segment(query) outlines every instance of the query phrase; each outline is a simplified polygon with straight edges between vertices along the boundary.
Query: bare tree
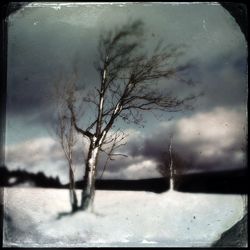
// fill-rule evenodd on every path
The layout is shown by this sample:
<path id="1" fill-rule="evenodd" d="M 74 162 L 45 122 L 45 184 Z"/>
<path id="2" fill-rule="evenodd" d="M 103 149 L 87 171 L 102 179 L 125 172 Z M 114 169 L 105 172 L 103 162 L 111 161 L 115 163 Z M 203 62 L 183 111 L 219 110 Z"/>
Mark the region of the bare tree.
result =
<path id="1" fill-rule="evenodd" d="M 70 82 L 62 88 L 62 85 L 55 85 L 55 93 L 57 108 L 56 127 L 55 131 L 60 144 L 63 151 L 68 164 L 69 176 L 69 187 L 70 201 L 72 212 L 78 211 L 78 201 L 75 188 L 75 182 L 74 171 L 75 171 L 73 163 L 73 150 L 76 143 L 76 133 L 74 127 L 73 121 L 67 107 L 68 98 L 74 98 L 74 94 L 72 86 L 72 82 Z M 72 101 L 74 100 L 70 100 L 70 102 Z"/>
<path id="2" fill-rule="evenodd" d="M 161 175 L 169 181 L 171 191 L 172 190 L 179 186 L 178 185 L 180 179 L 183 174 L 188 168 L 191 163 L 192 162 L 188 162 L 181 157 L 176 151 L 174 148 L 173 138 L 173 134 L 171 134 L 169 138 L 168 148 L 164 151 L 163 151 L 158 160 L 159 161 L 157 167 L 157 169 Z"/>
<path id="3" fill-rule="evenodd" d="M 99 60 L 95 65 L 100 77 L 99 87 L 95 87 L 94 91 L 83 98 L 87 103 L 93 105 L 96 111 L 92 121 L 84 128 L 80 124 L 79 117 L 76 108 L 76 100 L 73 98 L 67 98 L 67 106 L 70 112 L 72 122 L 76 131 L 85 138 L 87 138 L 89 143 L 85 166 L 85 172 L 83 178 L 81 209 L 85 210 L 92 207 L 95 193 L 95 181 L 97 172 L 98 160 L 100 152 L 105 152 L 109 160 L 116 155 L 113 151 L 122 144 L 125 137 L 121 130 L 113 131 L 118 120 L 124 120 L 125 122 L 139 124 L 143 121 L 143 112 L 151 110 L 158 110 L 166 112 L 176 112 L 188 107 L 188 103 L 195 97 L 191 96 L 179 99 L 170 92 L 166 93 L 156 86 L 158 80 L 163 79 L 167 79 L 176 75 L 178 68 L 173 65 L 174 60 L 180 55 L 180 51 L 176 48 L 172 47 L 163 47 L 161 43 L 157 44 L 151 56 L 147 55 L 143 50 L 143 24 L 140 20 L 126 24 L 119 29 L 108 32 L 100 36 L 98 49 L 99 55 Z"/>

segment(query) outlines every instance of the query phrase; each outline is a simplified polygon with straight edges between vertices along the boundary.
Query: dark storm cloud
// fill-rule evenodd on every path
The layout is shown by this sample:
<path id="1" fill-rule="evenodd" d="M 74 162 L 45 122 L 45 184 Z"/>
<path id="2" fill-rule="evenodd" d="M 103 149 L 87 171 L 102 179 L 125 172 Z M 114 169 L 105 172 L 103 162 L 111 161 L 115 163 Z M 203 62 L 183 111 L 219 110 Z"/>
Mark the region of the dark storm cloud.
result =
<path id="1" fill-rule="evenodd" d="M 67 78 L 71 76 L 74 66 L 77 67 L 79 78 L 77 83 L 81 91 L 85 85 L 84 91 L 98 84 L 99 77 L 93 66 L 97 56 L 97 44 L 100 31 L 108 30 L 125 23 L 130 19 L 142 19 L 145 23 L 146 49 L 150 50 L 160 38 L 168 44 L 184 45 L 184 53 L 180 63 L 187 63 L 191 65 L 188 69 L 169 81 L 159 81 L 159 87 L 164 91 L 172 91 L 175 95 L 183 97 L 192 94 L 205 93 L 195 100 L 193 112 L 173 114 L 175 120 L 163 123 L 149 117 L 146 132 L 137 128 L 133 128 L 126 146 L 122 150 L 129 156 L 110 162 L 106 177 L 111 176 L 129 178 L 143 175 L 143 170 L 148 178 L 157 174 L 156 165 L 162 163 L 164 154 L 168 151 L 169 139 L 169 133 L 174 132 L 173 147 L 178 155 L 187 163 L 185 168 L 205 170 L 233 168 L 239 168 L 244 166 L 241 145 L 244 141 L 245 136 L 236 129 L 236 120 L 240 125 L 246 122 L 245 109 L 247 84 L 246 65 L 246 40 L 232 17 L 225 12 L 221 6 L 200 4 L 176 6 L 159 4 L 153 5 L 128 4 L 121 7 L 112 5 L 51 8 L 47 7 L 25 8 L 9 18 L 8 49 L 7 139 L 15 144 L 10 146 L 8 166 L 13 167 L 22 166 L 33 171 L 40 169 L 49 175 L 61 175 L 63 179 L 67 181 L 67 166 L 59 146 L 50 139 L 43 141 L 47 135 L 46 130 L 55 123 L 55 114 L 52 95 L 54 83 L 61 76 Z M 83 147 L 78 147 L 75 153 L 78 176 L 82 177 L 83 162 L 82 155 Z M 228 128 L 215 123 L 208 127 L 209 122 L 216 120 L 229 124 Z M 179 78 L 192 79 L 194 84 L 188 85 Z M 104 165 L 105 159 L 101 158 L 100 165 Z M 199 136 L 194 136 L 197 131 L 201 131 Z M 235 110 L 239 110 L 239 116 L 235 115 Z M 206 131 L 210 131 L 214 128 L 210 136 Z M 226 132 L 223 136 L 222 127 Z M 28 144 L 24 142 L 33 139 Z M 158 122 L 160 127 L 154 126 Z M 227 141 L 229 137 L 233 141 Z M 224 141 L 228 144 L 220 144 Z M 191 132 L 185 129 L 190 128 Z"/>
<path id="2" fill-rule="evenodd" d="M 246 103 L 247 81 L 247 72 L 246 68 L 247 66 L 246 55 L 242 56 L 238 55 L 235 53 L 233 59 L 231 54 L 220 56 L 214 61 L 209 63 L 210 64 L 199 65 L 199 69 L 191 73 L 196 75 L 196 78 L 200 78 L 200 82 L 197 87 L 205 95 L 197 99 L 197 105 L 199 110 L 209 110 L 216 107 L 223 106 L 228 107 L 233 107 L 241 105 Z"/>
<path id="3" fill-rule="evenodd" d="M 47 109 L 51 103 L 51 96 L 53 92 L 53 87 L 60 74 L 67 76 L 72 73 L 72 63 L 76 63 L 80 69 L 85 68 L 85 79 L 91 80 L 94 71 L 92 63 L 88 58 L 92 58 L 95 51 L 95 43 L 92 37 L 93 30 L 88 31 L 88 39 L 83 39 L 80 29 L 66 23 L 62 23 L 50 24 L 44 20 L 35 25 L 30 20 L 25 22 L 21 19 L 21 23 L 15 21 L 15 25 L 9 27 L 8 56 L 8 112 L 15 114 L 17 113 L 30 114 L 34 113 L 38 109 Z M 81 60 L 78 60 L 80 56 Z"/>
<path id="4" fill-rule="evenodd" d="M 232 20 L 223 12 L 220 6 L 201 5 L 175 6 L 160 5 L 148 6 L 138 5 L 110 6 L 104 5 L 100 7 L 91 5 L 87 9 L 81 6 L 76 12 L 76 8 L 65 7 L 60 9 L 43 7 L 39 8 L 25 8 L 9 20 L 8 61 L 8 111 L 9 115 L 22 114 L 31 115 L 38 110 L 50 109 L 52 103 L 51 96 L 54 82 L 62 72 L 66 77 L 72 73 L 73 65 L 77 64 L 79 75 L 79 84 L 84 84 L 90 86 L 98 82 L 99 78 L 92 64 L 96 60 L 97 52 L 97 44 L 100 31 L 104 29 L 115 27 L 118 23 L 122 23 L 130 17 L 142 18 L 146 25 L 147 48 L 151 48 L 158 38 L 163 38 L 166 42 L 187 45 L 183 61 L 193 62 L 193 67 L 189 69 L 188 78 L 192 78 L 197 83 L 193 92 L 204 92 L 205 96 L 198 106 L 204 109 L 225 104 L 231 106 L 244 98 L 245 85 L 240 83 L 244 82 L 245 77 L 237 63 L 245 68 L 245 51 L 241 46 L 241 39 L 235 40 L 238 27 L 231 24 Z M 183 85 L 177 78 L 169 82 L 169 86 L 163 85 L 164 89 L 170 89 L 180 95 L 184 95 L 190 92 L 190 88 Z M 37 123 L 50 119 L 48 112 L 38 117 Z M 224 30 L 224 37 L 219 35 L 216 20 Z M 191 18 L 184 10 L 192 10 L 199 11 Z M 230 72 L 231 78 L 227 80 L 225 75 L 218 75 L 222 72 Z M 171 20 L 172 26 L 158 25 Z M 182 19 L 176 20 L 174 12 Z M 230 34 L 230 24 L 233 32 L 234 36 Z M 225 89 L 232 93 L 225 95 Z M 224 13 L 224 19 L 219 15 Z M 151 37 L 151 32 L 155 37 Z"/>

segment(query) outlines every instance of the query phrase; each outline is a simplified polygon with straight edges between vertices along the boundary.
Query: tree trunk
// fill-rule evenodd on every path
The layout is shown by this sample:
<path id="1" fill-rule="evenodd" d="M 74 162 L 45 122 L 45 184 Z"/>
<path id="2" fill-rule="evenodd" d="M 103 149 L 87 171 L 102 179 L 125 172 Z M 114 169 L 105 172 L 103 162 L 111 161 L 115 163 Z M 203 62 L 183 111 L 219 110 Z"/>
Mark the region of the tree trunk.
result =
<path id="1" fill-rule="evenodd" d="M 70 201 L 71 205 L 72 213 L 77 211 L 78 209 L 78 202 L 76 193 L 75 189 L 75 185 L 74 174 L 73 170 L 70 166 L 69 170 L 70 184 Z"/>
<path id="2" fill-rule="evenodd" d="M 77 211 L 78 209 L 78 202 L 76 192 L 75 190 L 70 190 L 70 195 L 71 205 L 72 213 Z"/>
<path id="3" fill-rule="evenodd" d="M 95 184 L 96 170 L 97 160 L 99 148 L 93 146 L 92 142 L 89 149 L 88 157 L 86 162 L 85 175 L 84 173 L 83 183 L 83 187 L 81 204 L 81 208 L 82 210 L 86 210 L 93 209 L 93 204 L 95 193 Z"/>

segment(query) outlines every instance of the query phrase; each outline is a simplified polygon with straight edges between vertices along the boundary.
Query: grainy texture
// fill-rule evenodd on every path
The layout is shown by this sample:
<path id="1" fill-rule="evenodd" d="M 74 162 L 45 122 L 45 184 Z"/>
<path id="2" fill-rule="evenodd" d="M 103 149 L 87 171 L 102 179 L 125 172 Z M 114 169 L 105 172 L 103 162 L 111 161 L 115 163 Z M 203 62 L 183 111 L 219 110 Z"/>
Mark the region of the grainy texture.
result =
<path id="1" fill-rule="evenodd" d="M 228 230 L 223 233 L 220 238 L 217 242 L 213 244 L 213 247 L 247 247 L 248 245 L 248 229 L 247 227 L 248 215 L 245 215 L 243 218 L 232 227 Z"/>
<path id="2" fill-rule="evenodd" d="M 185 121 L 189 121 L 184 119 L 184 123 L 182 122 L 180 127 L 184 132 L 180 138 L 188 139 L 187 133 L 184 128 L 191 124 L 192 129 L 197 130 L 195 133 L 198 132 L 197 127 L 205 128 L 204 132 L 203 129 L 201 135 L 192 138 L 190 137 L 187 146 L 185 146 L 185 143 L 183 152 L 187 152 L 189 147 L 190 149 L 194 149 L 197 145 L 195 142 L 197 142 L 197 138 L 204 138 L 204 144 L 202 146 L 205 146 L 204 149 L 200 153 L 203 160 L 198 166 L 201 167 L 204 162 L 205 169 L 211 168 L 213 166 L 217 167 L 226 165 L 225 167 L 226 169 L 230 167 L 230 164 L 232 164 L 232 168 L 239 167 L 245 164 L 242 160 L 242 156 L 244 158 L 244 155 L 241 151 L 235 152 L 235 159 L 239 159 L 236 165 L 235 162 L 231 160 L 233 155 L 231 150 L 232 148 L 238 148 L 238 142 L 243 142 L 244 133 L 239 133 L 237 137 L 236 134 L 224 133 L 225 131 L 232 131 L 234 132 L 238 130 L 234 130 L 234 123 L 237 128 L 239 124 L 243 124 L 245 122 L 245 118 L 239 118 L 240 122 L 236 118 L 238 118 L 240 113 L 241 115 L 244 114 L 245 110 L 244 108 L 239 111 L 234 109 L 238 104 L 243 105 L 243 99 L 245 100 L 245 89 L 242 89 L 247 87 L 243 84 L 246 77 L 243 77 L 246 61 L 245 60 L 245 52 L 242 49 L 245 48 L 245 41 L 243 42 L 241 35 L 237 30 L 237 27 L 232 20 L 222 13 L 216 16 L 216 7 L 209 17 L 209 11 L 206 11 L 202 14 L 202 9 L 200 9 L 201 12 L 196 11 L 196 13 L 201 13 L 200 21 L 197 21 L 198 19 L 195 19 L 195 15 L 188 11 L 184 11 L 192 18 L 191 22 L 186 21 L 182 22 L 184 29 L 180 30 L 181 32 L 178 33 L 187 34 L 187 39 L 184 39 L 185 42 L 188 41 L 189 36 L 193 38 L 192 44 L 195 49 L 189 53 L 192 57 L 198 53 L 200 57 L 200 61 L 198 60 L 198 63 L 200 65 L 199 71 L 203 72 L 202 77 L 208 81 L 204 82 L 203 87 L 207 86 L 208 88 L 206 89 L 207 104 L 205 100 L 205 106 L 202 107 L 202 104 L 199 112 L 203 112 L 204 115 L 201 120 L 197 119 L 197 116 L 191 116 L 191 121 L 185 123 Z M 22 67 L 13 70 L 18 64 L 11 64 L 13 66 L 9 67 L 11 69 L 10 75 L 13 75 L 13 71 L 21 73 L 17 77 L 18 81 L 15 82 L 15 79 L 12 79 L 11 83 L 16 87 L 14 88 L 18 94 L 14 95 L 15 98 L 13 99 L 18 100 L 18 98 L 21 98 L 21 102 L 15 102 L 13 119 L 16 118 L 15 112 L 23 114 L 26 108 L 29 114 L 29 108 L 37 105 L 39 103 L 39 98 L 36 98 L 36 93 L 43 93 L 42 91 L 39 91 L 39 80 L 40 79 L 42 83 L 42 86 L 46 85 L 45 83 L 50 81 L 43 80 L 42 75 L 51 76 L 51 73 L 48 71 L 48 64 L 55 73 L 57 70 L 55 66 L 53 66 L 53 62 L 59 62 L 57 60 L 53 60 L 53 52 L 58 50 L 53 48 L 53 34 L 55 34 L 54 29 L 52 29 L 52 33 L 48 36 L 35 33 L 41 31 L 45 20 L 49 20 L 48 16 L 42 22 L 36 14 L 34 20 L 32 18 L 29 20 L 34 21 L 29 23 L 29 29 L 26 29 L 27 26 L 25 24 L 24 27 L 26 28 L 22 30 L 22 24 L 16 29 L 18 31 L 11 42 L 18 42 L 18 38 L 23 42 L 18 43 L 18 46 L 13 46 L 13 55 L 17 62 L 22 61 L 23 62 L 22 58 L 29 58 L 28 54 L 18 53 L 18 49 L 22 52 L 27 50 L 25 48 L 22 48 L 22 44 L 28 44 L 25 41 L 30 41 L 25 39 L 29 38 L 29 32 L 26 31 L 31 31 L 31 36 L 40 39 L 38 43 L 47 44 L 47 41 L 52 41 L 51 46 L 45 46 L 46 53 L 41 53 L 43 61 L 39 66 L 39 55 L 34 61 L 33 56 L 38 54 L 32 52 L 32 48 L 34 49 L 34 46 L 32 47 L 32 44 L 29 44 L 29 53 L 31 55 L 31 60 L 26 60 L 24 64 L 29 68 L 30 72 L 33 72 L 34 74 L 25 75 L 26 71 L 22 71 Z M 44 243 L 49 241 L 43 236 L 52 228 L 52 234 L 55 226 L 55 230 L 61 226 L 66 224 L 69 228 L 72 226 L 72 233 L 75 233 L 73 226 L 75 227 L 75 224 L 73 225 L 72 220 L 78 222 L 76 219 L 77 218 L 79 219 L 80 226 L 89 227 L 89 231 L 85 231 L 82 228 L 79 229 L 86 232 L 86 236 L 91 236 L 95 238 L 97 235 L 92 233 L 93 227 L 90 226 L 93 221 L 98 221 L 98 223 L 94 224 L 99 230 L 97 234 L 100 233 L 98 240 L 99 244 L 104 234 L 107 233 L 103 229 L 102 221 L 105 221 L 105 223 L 112 221 L 112 224 L 115 220 L 110 219 L 111 215 L 106 217 L 108 221 L 89 216 L 84 217 L 83 214 L 78 214 L 73 218 L 65 217 L 62 219 L 61 224 L 59 223 L 59 227 L 56 227 L 57 224 L 50 223 L 49 218 L 52 218 L 50 213 L 52 209 L 49 206 L 52 205 L 43 201 L 36 200 L 35 196 L 29 199 L 13 199 L 11 208 L 5 213 L 5 220 L 8 225 L 8 232 L 14 237 L 12 238 L 13 242 L 18 239 L 33 237 L 34 246 L 40 242 Z M 209 237 L 213 232 L 211 232 L 217 225 L 215 221 L 216 216 L 212 217 L 212 215 L 215 215 L 217 212 L 215 211 L 219 207 L 215 206 L 210 210 L 206 209 L 209 217 L 211 217 L 211 224 L 208 218 L 205 217 L 206 214 L 199 215 L 201 218 L 189 215 L 198 209 L 204 208 L 204 204 L 197 204 L 198 205 L 193 207 L 193 211 L 190 210 L 193 205 L 190 202 L 183 202 L 183 208 L 188 210 L 186 211 L 189 216 L 183 213 L 185 216 L 184 219 L 178 208 L 181 207 L 179 204 L 173 204 L 173 200 L 168 199 L 170 203 L 166 202 L 166 208 L 164 203 L 162 204 L 162 199 L 156 199 L 161 201 L 160 208 L 165 208 L 165 211 L 157 208 L 151 203 L 152 209 L 150 210 L 150 206 L 145 208 L 143 205 L 143 214 L 148 215 L 148 217 L 145 217 L 144 220 L 137 221 L 137 219 L 142 219 L 139 213 L 139 218 L 133 217 L 135 214 L 129 214 L 131 209 L 134 212 L 132 208 L 134 205 L 133 203 L 124 203 L 121 210 L 118 209 L 120 207 L 119 204 L 123 202 L 122 199 L 119 200 L 112 199 L 109 204 L 105 204 L 105 203 L 101 204 L 101 208 L 103 204 L 105 204 L 105 207 L 111 206 L 112 202 L 115 202 L 114 207 L 116 209 L 113 212 L 112 216 L 117 216 L 117 212 L 119 215 L 118 217 L 113 217 L 115 219 L 116 218 L 124 219 L 124 221 L 118 219 L 117 224 L 118 226 L 116 230 L 114 230 L 112 237 L 116 237 L 119 232 L 120 228 L 126 232 L 126 226 L 130 226 L 130 224 L 127 224 L 127 221 L 124 216 L 128 214 L 131 215 L 130 222 L 139 221 L 140 222 L 134 225 L 139 227 L 146 223 L 146 226 L 148 222 L 149 228 L 153 225 L 158 225 L 158 224 L 154 224 L 156 219 L 158 221 L 162 217 L 157 215 L 167 212 L 164 214 L 165 218 L 168 218 L 164 220 L 164 226 L 167 224 L 167 226 L 170 224 L 171 218 L 180 219 L 178 225 L 181 225 L 181 228 L 177 228 L 180 232 L 177 233 L 178 235 L 184 232 L 185 234 L 183 234 L 181 240 L 185 239 L 194 229 L 197 230 L 197 227 L 192 227 L 196 223 L 200 226 L 203 222 L 209 221 L 209 224 L 203 224 L 202 230 L 197 232 L 207 234 Z M 241 221 L 240 217 L 230 224 L 224 225 L 223 230 L 220 231 L 213 240 L 218 240 L 215 244 L 215 246 L 227 247 L 227 246 L 238 246 L 238 247 L 243 247 L 246 246 L 247 238 L 246 237 L 247 230 L 247 215 Z M 36 155 L 29 150 L 24 150 L 24 147 L 14 148 L 21 160 L 13 157 L 8 158 L 12 160 L 17 160 L 14 162 L 20 164 L 21 162 L 26 167 L 28 166 L 29 171 L 33 168 L 38 166 L 38 163 L 36 162 L 32 164 L 24 164 L 28 160 L 28 163 L 31 162 L 32 156 Z M 215 119 L 218 112 L 218 118 L 222 117 L 227 118 L 225 119 L 225 128 L 224 128 L 224 121 L 215 130 L 211 129 L 214 128 L 207 122 L 210 120 L 206 113 L 204 112 L 209 110 L 212 107 L 225 107 L 217 112 L 216 109 L 211 111 L 210 111 L 211 117 L 213 119 L 216 121 L 220 119 Z M 21 134 L 24 135 L 25 138 L 28 138 L 25 132 L 26 127 L 29 131 L 30 127 L 25 124 L 22 126 L 20 123 L 12 120 L 9 124 L 12 124 L 14 131 L 17 132 L 15 136 L 15 132 L 13 138 L 19 138 L 16 135 Z M 80 32 L 74 32 L 74 25 L 71 25 L 69 30 L 68 28 L 62 28 L 64 35 L 68 30 L 72 31 L 72 33 L 69 33 L 70 40 L 72 43 L 70 48 L 78 47 L 74 43 L 74 36 L 71 35 L 77 34 L 77 42 Z M 41 221 L 36 221 L 37 218 L 34 214 L 41 212 L 42 215 L 44 214 L 38 209 L 44 209 L 44 207 L 48 206 L 48 214 L 44 218 L 48 219 L 48 221 L 45 221 L 45 226 Z M 29 85 L 25 83 L 30 82 L 36 82 L 37 84 L 34 85 L 36 91 L 30 91 L 31 95 L 28 95 L 24 99 L 25 95 L 21 95 L 19 93 L 25 92 L 26 94 L 30 92 L 28 90 L 23 91 L 23 86 Z M 230 209 L 233 207 L 222 207 L 225 208 L 225 211 L 223 209 L 218 211 L 218 213 L 224 212 L 221 216 L 227 220 L 232 215 Z M 170 22 L 172 25 L 169 25 L 171 27 L 177 27 L 174 29 L 171 36 L 171 30 L 169 35 L 169 32 L 159 32 L 162 33 L 168 34 L 170 38 L 175 37 L 176 32 L 182 25 L 178 24 L 175 26 L 174 22 Z M 241 8 L 237 12 L 241 20 L 243 20 L 243 27 L 246 21 L 246 15 L 241 15 L 245 13 L 246 14 L 246 9 L 244 13 L 244 6 L 241 5 Z M 60 232 L 55 231 L 50 237 L 62 233 L 61 237 L 57 238 L 60 239 L 63 238 L 68 234 L 66 233 L 68 229 L 66 226 L 65 231 Z M 72 60 L 68 58 L 67 49 L 63 50 L 63 53 L 58 53 L 58 54 L 65 55 L 67 60 L 60 60 L 64 62 L 68 61 L 69 64 L 72 64 Z M 155 32 L 157 36 L 157 29 L 158 27 L 169 27 L 160 21 L 157 28 L 153 29 L 154 32 L 152 36 L 155 36 Z M 147 244 L 152 243 L 152 238 L 143 237 L 143 241 L 140 243 Z M 180 18 L 178 18 L 178 15 L 173 15 L 176 20 L 185 20 L 185 15 L 183 11 L 182 15 L 179 15 Z M 219 159 L 221 161 L 213 162 L 211 164 L 210 159 L 217 159 L 217 155 L 226 156 Z M 61 9 L 61 6 L 54 6 L 54 10 L 62 13 L 65 10 Z M 192 26 L 196 28 L 185 29 L 185 24 L 189 25 L 194 22 L 195 26 Z M 237 114 L 227 117 L 224 115 L 231 110 Z M 45 159 L 49 159 L 51 155 L 57 155 L 48 150 L 49 154 L 46 153 Z M 232 4 L 223 4 L 224 7 L 227 5 L 229 8 L 231 10 L 236 8 Z M 1 211 L 1 228 L 2 228 L 2 212 L 3 212 L 2 200 L 1 200 L 0 209 Z M 94 44 L 94 39 L 89 39 L 89 37 L 91 38 L 91 32 L 88 31 L 87 35 L 88 39 Z M 56 169 L 55 159 L 52 160 L 52 164 L 50 169 Z M 173 227 L 165 236 L 169 237 L 176 227 Z M 87 51 L 92 47 L 86 41 L 85 49 Z M 44 55 L 49 54 L 49 63 L 46 63 Z M 95 18 L 89 18 L 91 26 L 95 23 Z M 245 28 L 242 28 L 241 24 L 242 32 L 244 33 L 247 40 L 247 33 Z M 30 209 L 31 206 L 38 206 L 40 203 L 41 207 L 37 207 L 37 210 L 34 209 Z M 211 138 L 214 136 L 215 140 L 210 145 L 209 142 Z M 149 13 L 146 13 L 147 20 L 152 19 L 148 17 L 152 16 Z M 232 143 L 228 142 L 226 139 L 230 138 L 234 139 Z M 139 230 L 137 231 L 137 228 L 132 228 L 141 237 Z M 123 211 L 125 207 L 129 204 L 128 211 Z M 60 48 L 60 43 L 58 42 L 56 43 L 56 48 Z M 119 238 L 125 237 L 121 232 L 118 236 Z M 50 242 L 52 245 L 57 243 L 57 239 L 55 241 L 54 244 L 50 238 Z M 52 22 L 50 22 L 47 27 L 53 27 Z M 220 142 L 228 142 L 228 145 L 220 144 Z M 106 71 L 103 72 L 103 78 L 106 78 Z M 0 197 L 2 199 L 3 191 L 1 188 Z M 41 232 L 32 229 L 42 228 Z M 43 36 L 46 41 L 46 43 L 41 42 Z M 40 157 L 42 155 L 42 150 L 38 150 Z M 85 225 L 82 221 L 83 218 L 88 223 Z M 23 16 L 25 20 L 25 17 L 29 16 L 26 12 Z M 90 57 L 86 57 L 87 61 L 89 65 Z M 43 121 L 47 119 L 45 115 L 41 123 L 44 124 Z M 213 131 L 215 133 L 207 134 L 207 131 Z M 180 193 L 175 193 L 176 197 L 180 197 Z M 26 204 L 26 207 L 29 213 L 26 213 L 26 210 L 23 207 Z M 82 18 L 79 19 L 81 23 L 88 23 L 88 22 L 83 22 Z M 230 27 L 235 29 L 227 29 L 229 23 L 229 27 L 232 24 L 232 27 Z M 172 212 L 171 210 L 176 205 L 176 210 Z M 141 227 L 146 232 L 148 228 L 146 227 Z M 161 14 L 158 12 L 156 18 L 151 18 L 157 20 L 157 17 Z M 187 229 L 182 227 L 182 225 L 188 225 Z M 49 34 L 50 29 L 47 28 L 45 30 Z M 46 65 L 44 73 L 42 65 Z M 193 75 L 197 75 L 195 70 L 192 72 Z M 53 203 L 56 203 L 58 197 L 55 198 Z M 33 45 L 37 44 L 35 39 L 33 41 Z M 209 156 L 205 162 L 204 159 L 206 159 L 206 153 Z M 207 10 L 213 6 L 206 6 Z M 155 145 L 152 146 L 151 149 L 156 149 Z M 41 164 L 42 168 L 45 166 L 44 162 Z M 46 174 L 50 175 L 52 170 L 48 170 L 49 173 Z M 23 37 L 19 37 L 18 34 L 23 34 Z M 222 202 L 220 199 L 217 204 L 221 204 Z M 220 75 L 221 72 L 225 73 L 224 76 Z M 225 199 L 225 196 L 221 196 L 223 201 Z M 136 16 L 141 13 L 136 11 Z M 177 36 L 177 41 L 182 40 Z M 119 15 L 119 19 L 122 19 L 122 15 Z M 161 139 L 163 133 L 159 133 Z M 200 197 L 199 194 L 196 194 L 195 197 Z M 206 202 L 210 203 L 210 199 L 208 201 L 204 201 L 206 205 Z M 41 120 L 42 114 L 38 116 Z M 165 232 L 164 230 L 167 228 L 163 228 L 163 235 Z M 41 76 L 34 79 L 34 76 Z M 194 194 L 192 194 L 189 197 L 194 197 Z M 48 107 L 47 100 L 45 106 Z M 136 203 L 141 197 L 136 199 Z M 190 221 L 186 221 L 186 218 L 190 219 Z M 55 13 L 51 16 L 56 17 Z M 236 200 L 240 199 L 237 195 Z M 181 7 L 177 6 L 177 9 L 180 9 Z M 88 11 L 88 14 L 91 14 L 91 11 Z M 210 58 L 210 55 L 216 56 Z M 35 105 L 32 105 L 32 99 Z M 100 107 L 103 107 L 102 101 Z M 40 146 L 42 145 L 39 142 L 37 143 Z M 45 146 L 46 149 L 49 149 L 48 146 Z M 182 146 L 179 151 L 182 152 Z M 8 190 L 5 195 L 8 196 Z M 165 15 L 165 16 L 171 16 L 171 10 L 170 15 Z M 145 213 L 146 210 L 151 212 Z M 148 7 L 154 9 L 153 6 Z M 49 13 L 49 11 L 46 11 L 44 13 Z M 222 19 L 219 19 L 217 17 L 222 17 Z M 196 32 L 192 35 L 192 31 Z M 65 39 L 61 39 L 65 43 Z M 229 51 L 223 49 L 228 48 Z M 86 72 L 86 64 L 84 68 Z M 33 202 L 37 202 L 37 204 L 33 204 Z M 51 212 L 59 212 L 55 210 Z M 227 232 L 221 234 L 225 230 Z M 73 51 L 70 49 L 70 54 Z M 44 110 L 41 107 L 39 110 Z M 20 118 L 26 121 L 27 119 Z M 232 128 L 227 130 L 227 127 Z M 20 151 L 23 153 L 20 156 Z M 39 164 L 42 161 L 39 159 Z M 209 209 L 211 204 L 208 204 Z M 155 213 L 160 212 L 155 216 Z M 33 221 L 38 223 L 33 224 Z M 107 230 L 110 233 L 110 228 Z M 200 245 L 207 242 L 202 242 Z M 28 234 L 31 232 L 32 236 Z M 211 68 L 207 67 L 208 64 Z M 33 143 L 30 144 L 34 147 Z M 184 229 L 186 229 L 187 231 L 184 232 Z M 133 6 L 135 10 L 136 6 Z M 114 10 L 113 13 L 117 13 Z M 68 15 L 65 15 L 68 19 Z M 23 22 L 17 22 L 19 24 Z M 13 23 L 15 29 L 15 23 Z M 232 37 L 231 34 L 235 34 Z M 233 60 L 229 58 L 235 58 Z M 30 86 L 34 86 L 31 83 Z M 198 121 L 198 123 L 192 121 Z M 205 120 L 205 126 L 203 125 Z M 220 135 L 224 135 L 221 138 Z M 158 154 L 158 151 L 154 150 Z M 188 159 L 182 155 L 185 159 Z M 19 210 L 23 211 L 19 213 Z M 238 18 L 235 17 L 236 21 Z M 209 145 L 212 147 L 208 148 Z M 19 5 L 15 3 L 14 5 Z M 74 22 L 78 20 L 73 20 Z M 226 23 L 227 25 L 222 25 Z M 213 28 L 218 28 L 218 30 Z M 207 59 L 210 58 L 211 61 Z M 86 80 L 90 82 L 89 79 Z M 225 150 L 225 148 L 230 150 Z M 213 187 L 214 187 L 214 182 L 213 182 Z M 20 222 L 20 224 L 15 222 Z M 174 243 L 169 243 L 170 245 Z M 189 242 L 184 242 L 184 244 Z M 49 48 L 52 48 L 50 51 Z M 39 72 L 36 72 L 37 69 Z M 55 172 L 58 173 L 57 170 Z"/>
<path id="3" fill-rule="evenodd" d="M 0 188 L 0 204 L 2 207 L 3 204 L 3 199 L 4 201 L 3 197 L 4 193 L 4 188 Z"/>
<path id="4" fill-rule="evenodd" d="M 4 188 L 0 188 L 0 246 L 2 246 L 3 238 L 3 216 L 4 212 L 3 208 L 4 196 Z"/>

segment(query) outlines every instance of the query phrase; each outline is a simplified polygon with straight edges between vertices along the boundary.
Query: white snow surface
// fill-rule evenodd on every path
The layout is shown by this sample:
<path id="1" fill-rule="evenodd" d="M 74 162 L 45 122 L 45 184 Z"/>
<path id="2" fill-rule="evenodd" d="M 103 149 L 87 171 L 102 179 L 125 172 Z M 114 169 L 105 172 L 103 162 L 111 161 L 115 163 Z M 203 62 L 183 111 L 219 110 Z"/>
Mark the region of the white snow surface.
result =
<path id="1" fill-rule="evenodd" d="M 170 191 L 160 194 L 145 192 L 119 191 L 97 191 L 94 203 L 94 213 L 81 211 L 72 215 L 68 214 L 58 219 L 58 214 L 70 211 L 68 190 L 33 188 L 17 188 L 4 188 L 4 224 L 3 247 L 10 247 L 16 246 L 21 247 L 118 247 L 174 247 L 208 247 L 221 236 L 223 232 L 231 227 L 244 216 L 244 201 L 241 195 L 195 194 Z M 80 199 L 80 190 L 78 194 Z"/>

